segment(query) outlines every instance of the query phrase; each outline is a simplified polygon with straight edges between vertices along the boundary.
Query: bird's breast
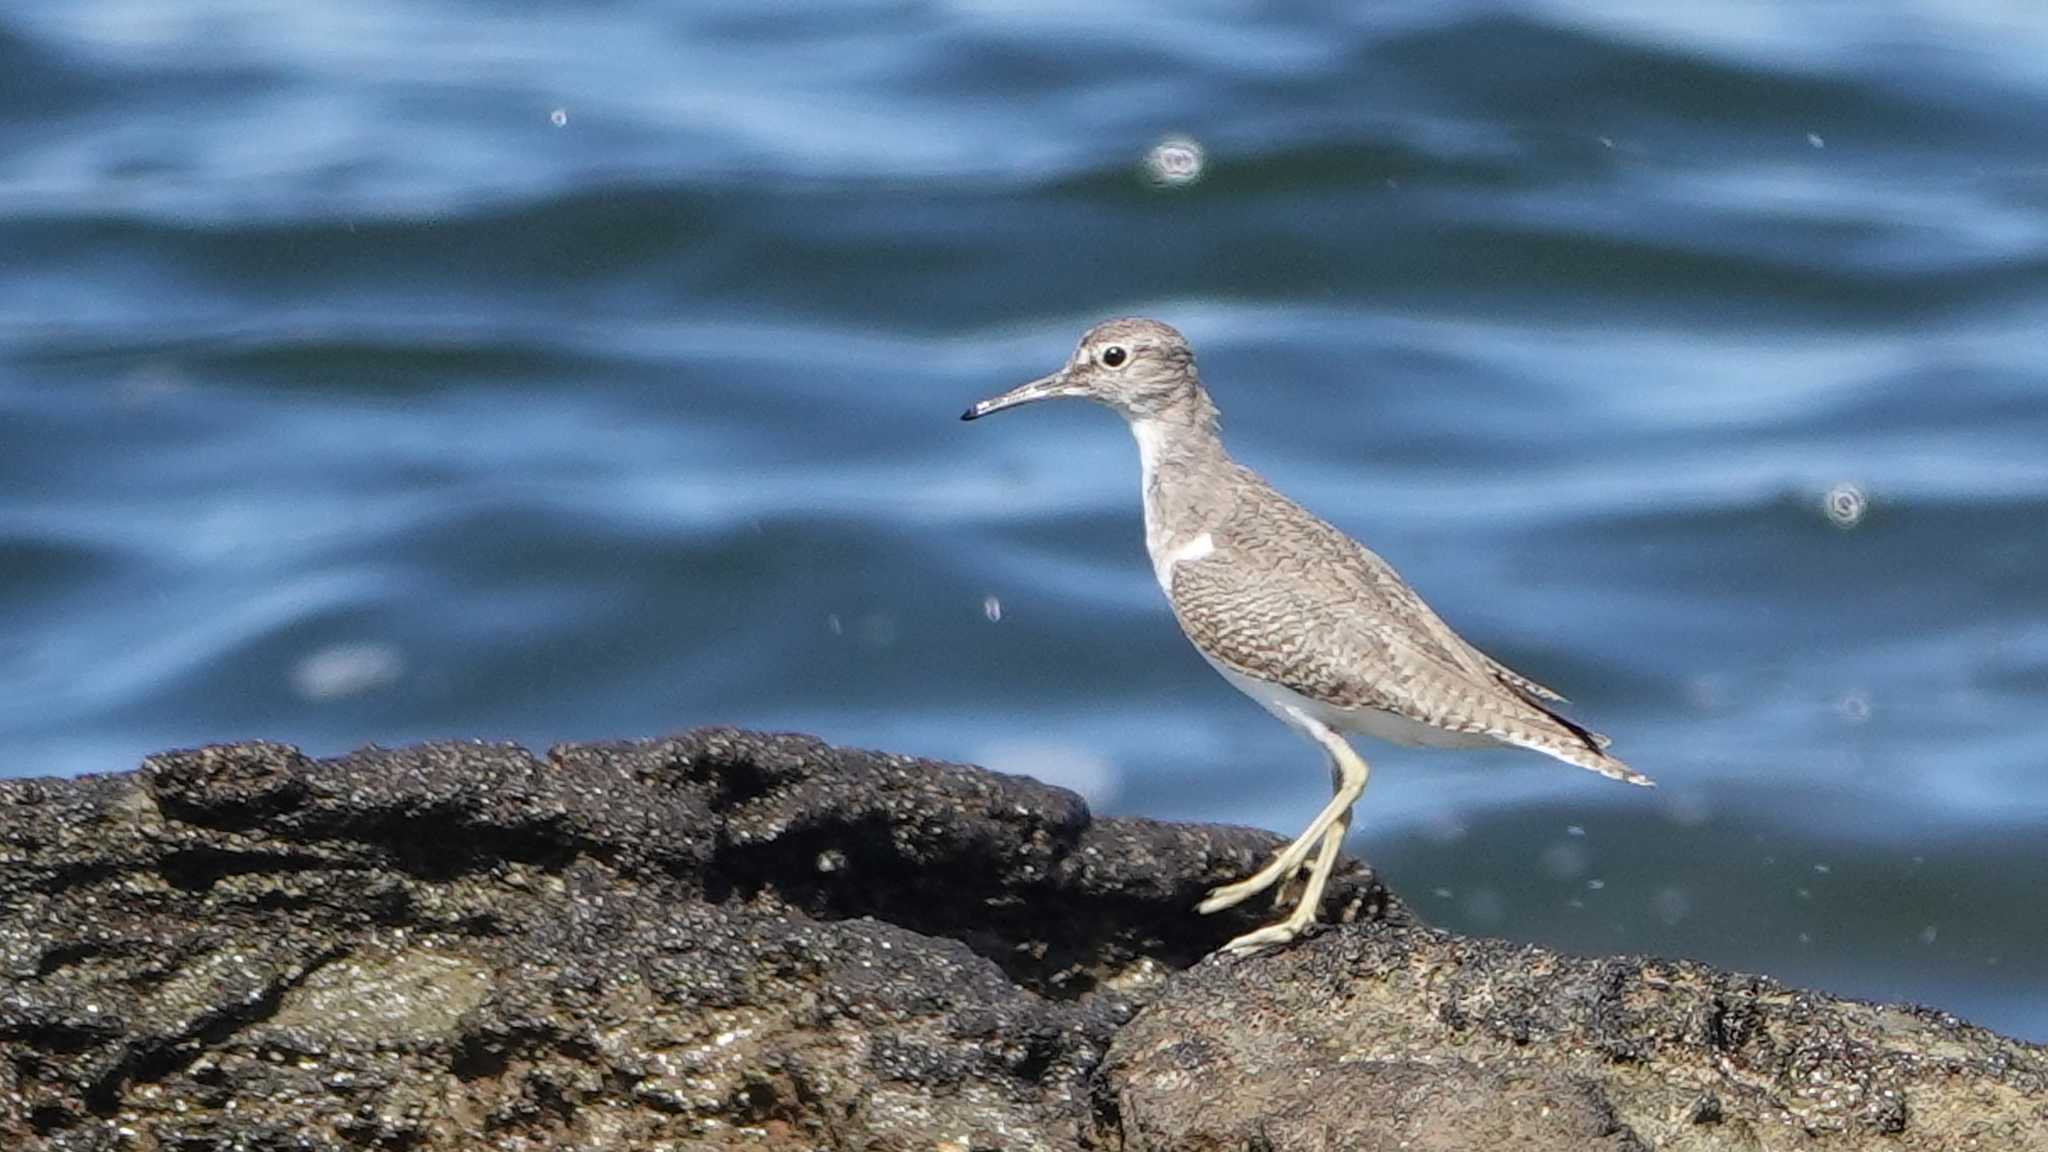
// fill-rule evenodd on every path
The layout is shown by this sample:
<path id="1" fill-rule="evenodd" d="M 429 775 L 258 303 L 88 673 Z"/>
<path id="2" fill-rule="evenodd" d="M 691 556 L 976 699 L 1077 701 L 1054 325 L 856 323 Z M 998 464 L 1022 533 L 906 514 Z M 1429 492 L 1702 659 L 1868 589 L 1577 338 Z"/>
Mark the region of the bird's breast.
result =
<path id="1" fill-rule="evenodd" d="M 1136 421 L 1131 427 L 1140 449 L 1141 485 L 1146 547 L 1159 584 L 1170 597 L 1174 567 L 1205 558 L 1215 551 L 1216 542 L 1208 526 L 1217 523 L 1211 509 L 1200 497 L 1205 490 L 1184 463 L 1175 463 L 1166 449 L 1167 430 L 1154 421 Z"/>

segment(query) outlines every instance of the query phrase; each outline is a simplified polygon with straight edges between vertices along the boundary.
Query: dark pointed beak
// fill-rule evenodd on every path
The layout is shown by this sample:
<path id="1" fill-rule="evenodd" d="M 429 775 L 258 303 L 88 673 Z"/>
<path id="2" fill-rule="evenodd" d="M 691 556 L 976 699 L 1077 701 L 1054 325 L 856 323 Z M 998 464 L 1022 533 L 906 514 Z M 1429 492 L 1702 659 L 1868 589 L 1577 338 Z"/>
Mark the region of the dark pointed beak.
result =
<path id="1" fill-rule="evenodd" d="M 1063 370 L 1037 379 L 969 407 L 961 416 L 961 420 L 974 420 L 1002 410 L 1039 400 L 1069 394 L 1067 372 Z"/>

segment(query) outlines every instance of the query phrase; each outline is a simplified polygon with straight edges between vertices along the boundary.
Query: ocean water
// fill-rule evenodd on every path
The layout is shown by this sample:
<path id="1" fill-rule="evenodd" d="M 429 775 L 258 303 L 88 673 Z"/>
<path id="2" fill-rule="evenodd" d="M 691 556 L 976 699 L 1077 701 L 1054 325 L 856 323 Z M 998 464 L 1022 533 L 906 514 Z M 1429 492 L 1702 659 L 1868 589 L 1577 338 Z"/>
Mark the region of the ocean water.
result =
<path id="1" fill-rule="evenodd" d="M 1190 335 L 1238 456 L 1391 560 L 1469 639 L 1559 689 L 1661 788 L 1629 789 L 1528 754 L 1361 748 L 1377 769 L 1349 843 L 1438 923 L 1580 950 L 1681 953 L 1851 994 L 1918 999 L 2023 1037 L 2048 1037 L 2048 13 L 2029 3 L 1397 3 L 1287 7 L 1132 3 L 532 4 L 77 1 L 0 10 L 0 774 L 120 771 L 161 747 L 267 736 L 323 753 L 438 736 L 550 742 L 743 723 L 1030 773 L 1083 790 L 1101 811 L 1299 828 L 1327 795 L 1319 754 L 1220 682 L 1178 635 L 1143 556 L 1134 446 L 1113 415 L 1068 402 L 961 425 L 963 405 L 1057 366 L 1085 326 L 1115 314 L 1155 314 Z M 1157 182 L 1146 157 L 1176 135 L 1200 146 L 1198 179 Z"/>

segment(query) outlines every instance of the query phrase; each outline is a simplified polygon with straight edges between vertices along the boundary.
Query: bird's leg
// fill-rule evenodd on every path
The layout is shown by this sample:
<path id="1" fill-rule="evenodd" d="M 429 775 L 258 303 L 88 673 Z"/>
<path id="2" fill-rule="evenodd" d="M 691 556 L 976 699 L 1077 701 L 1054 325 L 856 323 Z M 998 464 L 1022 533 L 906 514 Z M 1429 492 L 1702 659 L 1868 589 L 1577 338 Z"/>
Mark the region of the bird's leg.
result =
<path id="1" fill-rule="evenodd" d="M 1331 824 L 1349 809 L 1355 798 L 1338 793 L 1299 837 L 1279 852 L 1268 865 L 1244 880 L 1212 889 L 1197 907 L 1198 913 L 1209 914 L 1229 908 L 1291 877 L 1305 862 Z"/>
<path id="2" fill-rule="evenodd" d="M 1241 882 L 1215 888 L 1198 907 L 1198 912 L 1209 913 L 1228 908 L 1292 876 L 1340 819 L 1345 821 L 1365 787 L 1370 772 L 1366 764 L 1333 729 L 1301 713 L 1292 712 L 1298 726 L 1323 746 L 1331 761 L 1336 794 L 1303 833 L 1262 870 Z"/>
<path id="3" fill-rule="evenodd" d="M 1302 933 L 1314 920 L 1330 874 L 1334 867 L 1351 819 L 1349 810 L 1326 830 L 1308 880 L 1294 911 L 1281 921 L 1235 938 L 1224 945 L 1223 950 L 1238 956 L 1250 955 L 1262 950 L 1290 942 Z"/>
<path id="4" fill-rule="evenodd" d="M 1298 904 L 1302 893 L 1293 887 L 1295 880 L 1302 876 L 1307 862 L 1304 858 L 1286 877 L 1272 886 L 1273 906 L 1276 910 L 1292 902 Z M 1343 791 L 1343 768 L 1335 756 L 1325 756 L 1329 763 L 1333 796 Z M 1348 829 L 1349 815 L 1349 810 L 1341 823 Z"/>
<path id="5" fill-rule="evenodd" d="M 1264 868 L 1245 880 L 1213 889 L 1197 907 L 1198 912 L 1207 914 L 1226 909 L 1289 879 L 1302 868 L 1331 824 L 1349 811 L 1364 788 L 1366 765 L 1334 731 L 1297 711 L 1290 710 L 1297 726 L 1323 746 L 1331 766 L 1334 795 L 1308 827 Z M 1358 783 L 1355 791 L 1348 785 L 1352 773 L 1346 762 L 1356 763 Z"/>

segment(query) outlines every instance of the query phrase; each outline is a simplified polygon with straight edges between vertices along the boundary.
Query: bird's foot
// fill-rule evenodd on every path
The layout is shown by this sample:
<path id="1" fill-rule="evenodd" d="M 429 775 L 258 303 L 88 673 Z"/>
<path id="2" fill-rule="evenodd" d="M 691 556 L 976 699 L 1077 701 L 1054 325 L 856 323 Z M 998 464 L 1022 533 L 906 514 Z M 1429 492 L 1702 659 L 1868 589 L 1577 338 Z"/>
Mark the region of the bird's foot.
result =
<path id="1" fill-rule="evenodd" d="M 1306 856 L 1294 844 L 1277 854 L 1271 863 L 1252 876 L 1238 882 L 1213 888 L 1196 908 L 1199 914 L 1209 914 L 1230 908 L 1270 888 L 1275 890 L 1274 904 L 1276 908 L 1287 901 L 1291 893 L 1292 883 L 1306 868 Z"/>
<path id="2" fill-rule="evenodd" d="M 1275 882 L 1261 873 L 1242 881 L 1213 888 L 1196 908 L 1199 914 L 1210 914 L 1233 907 L 1271 886 Z"/>
<path id="3" fill-rule="evenodd" d="M 1227 942 L 1220 951 L 1239 957 L 1246 957 L 1291 943 L 1308 930 L 1313 921 L 1313 908 L 1303 908 L 1280 922 L 1243 934 Z"/>

